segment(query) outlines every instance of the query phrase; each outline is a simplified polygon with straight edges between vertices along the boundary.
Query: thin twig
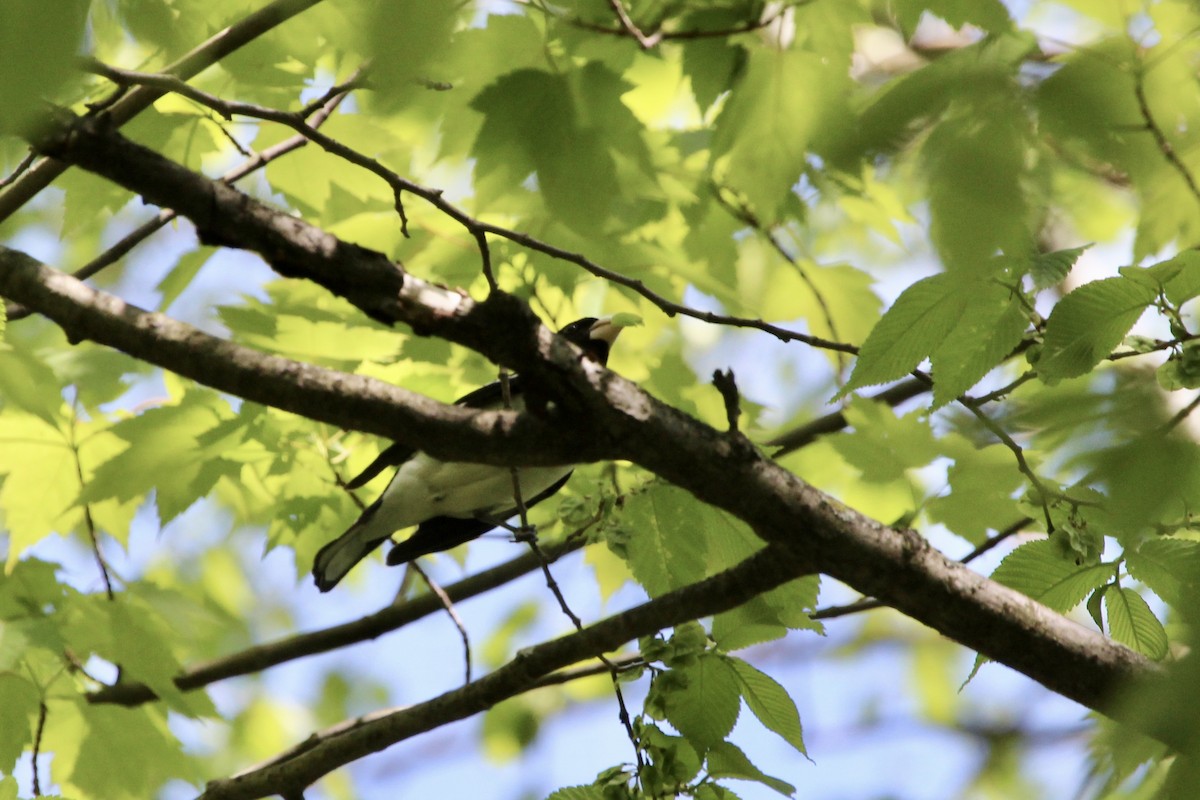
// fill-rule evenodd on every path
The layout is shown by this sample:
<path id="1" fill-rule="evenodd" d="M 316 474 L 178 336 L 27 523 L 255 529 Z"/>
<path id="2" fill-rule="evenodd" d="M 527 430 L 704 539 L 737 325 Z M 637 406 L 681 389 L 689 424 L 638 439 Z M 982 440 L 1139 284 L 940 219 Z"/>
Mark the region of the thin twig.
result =
<path id="1" fill-rule="evenodd" d="M 652 291 L 642 281 L 605 268 L 581 254 L 555 246 L 530 235 L 474 218 L 444 198 L 442 190 L 422 186 L 402 177 L 373 158 L 364 155 L 313 128 L 298 113 L 280 111 L 257 105 L 224 100 L 185 84 L 186 96 L 223 114 L 242 115 L 274 122 L 290 127 L 330 153 L 371 172 L 386 182 L 395 194 L 397 211 L 400 216 L 402 233 L 408 236 L 407 219 L 399 199 L 403 191 L 418 196 L 463 226 L 474 237 L 489 233 L 560 260 L 577 265 L 593 275 L 636 292 L 669 316 L 682 315 L 713 324 L 762 330 L 783 341 L 798 341 L 817 348 L 854 354 L 859 351 L 856 346 L 794 331 L 761 320 L 701 311 L 670 300 Z M 174 86 L 181 82 L 171 76 L 137 73 L 106 67 L 115 76 L 136 83 L 144 78 L 152 80 L 156 86 Z"/>
<path id="2" fill-rule="evenodd" d="M 273 0 L 237 22 L 217 32 L 207 40 L 167 66 L 164 72 L 187 78 L 195 75 L 317 3 L 321 0 Z M 67 169 L 67 165 L 53 158 L 41 158 L 23 177 L 0 194 L 0 222 L 7 219 L 49 185 Z M 152 87 L 143 87 L 128 93 L 105 112 L 107 122 L 115 127 L 122 125 L 146 109 L 162 96 L 162 92 Z"/>
<path id="3" fill-rule="evenodd" d="M 37 154 L 31 150 L 14 169 L 12 173 L 0 180 L 0 189 L 4 188 L 16 181 L 23 173 L 29 169 L 37 158 Z"/>
<path id="4" fill-rule="evenodd" d="M 733 370 L 731 368 L 726 370 L 715 370 L 712 379 L 714 385 L 722 397 L 725 408 L 729 433 L 734 434 L 739 433 L 740 399 Z"/>
<path id="5" fill-rule="evenodd" d="M 1200 393 L 1191 400 L 1191 401 L 1172 416 L 1172 418 L 1162 425 L 1156 433 L 1165 434 L 1179 425 L 1191 415 L 1200 405 Z"/>
<path id="6" fill-rule="evenodd" d="M 603 663 L 598 664 L 584 665 L 558 671 L 545 676 L 536 682 L 532 688 L 540 688 L 563 684 L 584 678 L 610 673 L 610 665 Z M 624 672 L 646 665 L 641 653 L 633 653 L 625 656 L 607 660 L 620 672 Z"/>
<path id="7" fill-rule="evenodd" d="M 107 564 L 102 553 L 93 516 L 90 509 L 90 504 L 84 502 L 82 506 L 84 525 L 89 538 L 93 555 L 103 580 L 107 597 L 111 601 L 115 600 L 115 595 Z M 77 479 L 82 490 L 87 485 L 81 461 L 76 431 L 78 420 L 78 397 L 76 401 L 68 431 L 68 443 L 71 449 Z"/>
<path id="8" fill-rule="evenodd" d="M 143 241 L 178 217 L 174 210 L 162 209 L 157 215 L 139 226 L 102 253 L 74 272 L 72 276 L 80 280 L 86 280 L 121 259 Z M 309 138 L 301 134 L 297 134 L 262 151 L 225 173 L 219 180 L 228 184 L 232 184 L 288 153 L 309 145 Z M 319 128 L 348 96 L 348 92 L 344 91 L 329 98 L 315 109 L 312 103 L 302 111 L 314 129 Z M 8 320 L 12 322 L 28 317 L 32 312 L 18 303 L 6 304 Z M 361 68 L 342 86 L 354 86 L 358 77 L 364 72 Z"/>
<path id="9" fill-rule="evenodd" d="M 611 676 L 615 695 L 619 708 L 619 719 L 634 750 L 637 768 L 637 779 L 640 786 L 642 773 L 645 765 L 638 737 L 632 726 L 632 720 L 620 685 L 619 670 L 616 664 L 602 653 L 595 656 L 608 670 Z M 550 569 L 550 565 L 534 536 L 525 540 L 541 562 L 544 577 L 548 587 L 557 600 L 563 613 L 569 618 L 578 632 L 583 630 L 582 620 L 571 609 Z"/>
<path id="10" fill-rule="evenodd" d="M 796 257 L 783 245 L 776 233 L 775 226 L 766 226 L 751 209 L 743 203 L 725 196 L 728 190 L 713 181 L 711 187 L 718 204 L 736 219 L 746 224 L 766 239 L 775 251 L 794 269 L 808 288 L 817 303 L 832 338 L 836 341 L 839 337 L 830 306 L 822 292 Z M 843 358 L 839 355 L 839 369 L 844 367 Z"/>
<path id="11" fill-rule="evenodd" d="M 1182 177 L 1193 197 L 1200 203 L 1200 187 L 1188 168 L 1181 160 L 1172 144 L 1154 118 L 1149 106 L 1145 91 L 1143 70 L 1136 70 L 1134 76 L 1134 91 L 1139 111 L 1143 119 L 1146 128 L 1151 134 L 1160 150 L 1169 163 Z"/>
<path id="12" fill-rule="evenodd" d="M 189 667 L 173 681 L 181 691 L 195 690 L 229 678 L 255 673 L 302 658 L 334 650 L 382 636 L 441 610 L 443 606 L 434 596 L 426 595 L 399 603 L 391 603 L 376 612 L 352 621 L 279 639 Z M 540 568 L 540 561 L 532 552 L 444 587 L 446 593 L 455 603 L 473 598 Z M 86 696 L 89 703 L 111 703 L 130 706 L 152 701 L 157 695 L 145 684 L 128 682 L 104 687 Z M 552 562 L 585 546 L 585 534 L 596 522 L 590 521 L 574 531 L 562 541 L 547 547 L 547 556 Z"/>
<path id="13" fill-rule="evenodd" d="M 34 796 L 42 796 L 39 774 L 38 763 L 48 710 L 46 703 L 43 699 L 39 704 L 39 710 L 32 747 L 31 759 L 32 785 Z"/>
<path id="14" fill-rule="evenodd" d="M 621 0 L 609 0 L 609 4 L 617 18 L 623 31 L 636 40 L 643 50 L 650 50 L 662 40 L 662 32 L 648 35 L 639 28 L 630 16 Z"/>
<path id="15" fill-rule="evenodd" d="M 499 291 L 498 283 L 494 274 L 492 265 L 489 245 L 487 241 L 486 232 L 482 230 L 474 230 L 472 232 L 476 240 L 482 261 L 482 270 L 488 284 L 490 292 L 494 293 Z"/>
<path id="16" fill-rule="evenodd" d="M 408 569 L 415 571 L 431 591 L 439 600 L 457 628 L 463 642 L 465 665 L 465 678 L 464 685 L 470 683 L 472 679 L 472 657 L 471 646 L 468 632 L 461 618 L 458 614 L 453 601 L 443 588 L 426 573 L 416 560 L 408 562 Z"/>
<path id="17" fill-rule="evenodd" d="M 777 436 L 764 444 L 769 447 L 781 448 L 772 455 L 775 459 L 810 445 L 818 436 L 843 430 L 848 424 L 843 411 L 837 411 L 815 419 Z M 910 377 L 867 399 L 894 407 L 929 391 L 931 387 L 927 383 Z"/>
<path id="18" fill-rule="evenodd" d="M 771 25 L 785 12 L 788 6 L 783 5 L 773 14 L 765 16 L 758 20 L 748 22 L 725 29 L 695 29 L 676 31 L 667 31 L 660 29 L 651 34 L 643 34 L 644 40 L 639 38 L 624 26 L 612 27 L 575 18 L 565 19 L 568 24 L 590 32 L 625 37 L 633 36 L 644 49 L 648 49 L 664 41 L 675 40 L 690 40 L 712 38 L 723 38 L 756 31 Z"/>

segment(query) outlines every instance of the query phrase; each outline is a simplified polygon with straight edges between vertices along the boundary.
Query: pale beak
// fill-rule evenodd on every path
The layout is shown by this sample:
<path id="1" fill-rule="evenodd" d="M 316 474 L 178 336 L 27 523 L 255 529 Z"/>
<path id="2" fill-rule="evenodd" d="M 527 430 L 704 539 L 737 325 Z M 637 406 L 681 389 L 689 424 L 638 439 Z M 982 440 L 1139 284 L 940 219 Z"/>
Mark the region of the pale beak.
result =
<path id="1" fill-rule="evenodd" d="M 611 346 L 620 333 L 622 328 L 612 324 L 611 318 L 599 318 L 589 329 L 589 338 L 593 340 L 602 341 Z"/>

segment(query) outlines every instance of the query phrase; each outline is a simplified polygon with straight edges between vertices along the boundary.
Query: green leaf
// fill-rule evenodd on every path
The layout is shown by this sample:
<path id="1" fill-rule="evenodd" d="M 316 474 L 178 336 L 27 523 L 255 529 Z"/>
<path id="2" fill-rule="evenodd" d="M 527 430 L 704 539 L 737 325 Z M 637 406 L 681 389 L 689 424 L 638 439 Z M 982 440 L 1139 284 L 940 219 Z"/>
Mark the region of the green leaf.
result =
<path id="1" fill-rule="evenodd" d="M 989 530 L 1005 524 L 1000 520 L 1015 520 L 1021 517 L 1012 494 L 1023 485 L 1025 479 L 1016 468 L 1011 451 L 999 444 L 979 448 L 972 442 L 954 453 L 955 462 L 947 472 L 949 492 L 928 501 L 924 509 L 930 520 L 944 524 L 949 530 L 974 544 L 981 543 Z"/>
<path id="2" fill-rule="evenodd" d="M 36 686 L 15 672 L 0 672 L 0 708 L 4 709 L 5 724 L 0 725 L 0 773 L 11 773 L 14 765 L 26 746 L 32 741 L 32 734 L 40 703 L 40 695 Z"/>
<path id="3" fill-rule="evenodd" d="M 759 217 L 768 222 L 776 219 L 805 167 L 810 144 L 822 125 L 831 125 L 843 115 L 844 96 L 837 90 L 844 82 L 816 54 L 795 50 L 775 50 L 759 48 L 750 52 L 745 69 L 726 102 L 715 124 L 713 156 L 723 183 L 743 193 Z"/>
<path id="4" fill-rule="evenodd" d="M 1102 611 L 1102 603 L 1105 590 L 1108 587 L 1102 587 L 1093 592 L 1089 597 L 1086 604 L 1086 609 L 1100 631 L 1104 631 L 1105 628 Z"/>
<path id="5" fill-rule="evenodd" d="M 121 501 L 136 500 L 154 489 L 161 523 L 165 523 L 182 513 L 198 499 L 208 493 L 222 474 L 237 474 L 241 466 L 228 458 L 242 439 L 241 422 L 235 420 L 224 400 L 208 391 L 189 391 L 179 404 L 150 409 L 112 427 L 111 432 L 129 444 L 124 451 L 99 466 L 81 495 L 81 502 L 88 503 L 108 498 L 116 498 Z"/>
<path id="6" fill-rule="evenodd" d="M 767 775 L 754 765 L 740 748 L 729 742 L 720 742 L 707 753 L 706 760 L 709 776 L 716 778 L 727 778 L 756 781 L 787 797 L 793 797 L 796 790 L 794 786 L 780 779 Z"/>
<path id="7" fill-rule="evenodd" d="M 1036 364 L 1039 374 L 1045 379 L 1051 381 L 1083 375 L 1099 363 L 1119 344 L 1155 297 L 1155 290 L 1125 277 L 1114 277 L 1084 284 L 1058 302 L 1047 321 L 1044 345 Z"/>
<path id="8" fill-rule="evenodd" d="M 820 576 L 814 575 L 796 579 L 757 597 L 735 609 L 715 616 L 711 626 L 711 636 L 721 650 L 731 651 L 783 637 L 788 629 L 799 630 L 812 630 L 823 634 L 824 628 L 820 622 L 812 619 L 810 614 L 815 608 L 820 585 Z"/>
<path id="9" fill-rule="evenodd" d="M 133 709 L 101 704 L 86 709 L 86 732 L 70 777 L 71 782 L 92 797 L 103 797 L 112 800 L 138 800 L 155 795 L 159 787 L 168 780 L 177 779 L 196 781 L 201 780 L 201 773 L 196 762 L 186 754 L 167 726 L 166 715 L 161 708 L 149 705 Z"/>
<path id="10" fill-rule="evenodd" d="M 1152 430 L 1146 434 L 1094 454 L 1096 475 L 1108 488 L 1109 534 L 1139 533 L 1158 524 L 1173 524 L 1190 514 L 1200 497 L 1197 493 L 1200 482 L 1200 447 L 1188 440 L 1163 435 L 1158 431 Z M 1157 424 L 1157 418 L 1151 417 L 1146 423 Z"/>
<path id="11" fill-rule="evenodd" d="M 953 104 L 946 117 L 928 137 L 921 151 L 927 176 L 931 220 L 930 235 L 948 269 L 974 271 L 998 250 L 1010 256 L 1027 253 L 1033 242 L 1029 222 L 1030 212 L 1024 186 L 1029 168 L 1028 152 L 1031 142 L 1028 114 L 1014 79 L 999 74 L 990 80 L 980 79 L 969 98 Z"/>
<path id="12" fill-rule="evenodd" d="M 1112 580 L 1116 568 L 1113 563 L 1078 566 L 1069 550 L 1053 537 L 1025 544 L 1009 553 L 991 575 L 993 580 L 1025 594 L 1058 612 L 1064 613 L 1076 607 L 1089 593 Z"/>
<path id="13" fill-rule="evenodd" d="M 1179 266 L 1178 272 L 1170 279 L 1165 282 L 1164 289 L 1168 301 L 1178 306 L 1200 295 L 1200 253 L 1195 250 L 1189 250 L 1177 255 L 1172 261 Z"/>
<path id="14" fill-rule="evenodd" d="M 54 531 L 72 529 L 80 518 L 70 510 L 79 491 L 79 483 L 75 476 L 72 452 L 62 432 L 35 416 L 7 410 L 0 414 L 0 474 L 5 476 L 0 491 L 0 505 L 9 534 L 8 561 L 9 568 L 27 548 Z"/>
<path id="15" fill-rule="evenodd" d="M 631 87 L 598 62 L 564 77 L 534 69 L 523 69 L 508 73 L 482 91 L 470 105 L 486 116 L 471 152 L 476 159 L 475 180 L 479 201 L 486 204 L 518 188 L 532 172 L 537 174 L 537 185 L 549 212 L 581 234 L 597 236 L 606 228 L 606 222 L 616 211 L 634 175 L 621 171 L 623 180 L 618 180 L 619 167 L 625 162 L 649 168 L 649 156 L 640 137 L 641 125 L 619 98 Z"/>
<path id="16" fill-rule="evenodd" d="M 112 649 L 103 656 L 121 667 L 123 676 L 145 683 L 172 709 L 193 717 L 214 712 L 204 693 L 185 694 L 174 685 L 174 678 L 182 672 L 182 666 L 171 650 L 170 643 L 183 634 L 168 625 L 155 610 L 136 595 L 126 592 L 117 603 L 104 602 L 102 607 L 108 614 L 108 627 L 112 634 Z"/>
<path id="17" fill-rule="evenodd" d="M 12 347 L 0 349 L 0 400 L 4 405 L 21 409 L 42 419 L 50 426 L 58 428 L 63 427 L 65 407 L 62 382 L 46 362 L 44 355 L 32 352 L 19 344 Z"/>
<path id="18" fill-rule="evenodd" d="M 1083 252 L 1093 245 L 1089 244 L 1078 247 L 1045 253 L 1039 253 L 1031 260 L 1029 271 L 1036 291 L 1060 284 L 1066 277 Z"/>
<path id="19" fill-rule="evenodd" d="M 47 5 L 36 0 L 5 0 L 0 6 L 0 74 L 7 76 L 0 88 L 0 107 L 5 110 L 0 122 L 0 134 L 27 133 L 37 117 L 44 112 L 43 101 L 58 99 L 55 95 L 61 85 L 74 74 L 73 66 L 84 31 L 88 4 L 82 0 L 65 0 Z"/>
<path id="20" fill-rule="evenodd" d="M 1145 541 L 1135 550 L 1127 550 L 1125 564 L 1131 576 L 1144 584 L 1175 609 L 1188 613 L 1200 587 L 1200 542 L 1179 538 L 1163 537 Z"/>
<path id="21" fill-rule="evenodd" d="M 745 48 L 733 43 L 729 37 L 714 37 L 689 40 L 682 43 L 682 70 L 689 80 L 692 93 L 700 110 L 706 110 L 727 90 L 744 63 L 747 55 Z M 701 9 L 686 15 L 686 29 L 691 30 L 717 30 L 728 29 L 740 22 L 740 16 L 732 9 Z"/>
<path id="22" fill-rule="evenodd" d="M 1168 653 L 1168 639 L 1162 624 L 1155 616 L 1144 599 L 1134 589 L 1110 586 L 1104 592 L 1104 603 L 1109 625 L 1110 634 L 1115 640 L 1128 646 L 1153 660 L 1162 660 Z"/>
<path id="23" fill-rule="evenodd" d="M 739 676 L 724 657 L 713 654 L 703 654 L 693 664 L 676 670 L 686 681 L 685 687 L 668 693 L 665 698 L 665 718 L 699 751 L 705 751 L 725 739 L 734 727 L 740 711 Z"/>
<path id="24" fill-rule="evenodd" d="M 547 800 L 606 800 L 605 794 L 602 788 L 594 785 L 582 785 L 580 786 L 566 787 L 556 790 L 547 797 Z"/>
<path id="25" fill-rule="evenodd" d="M 717 512 L 709 507 L 696 502 L 687 492 L 663 483 L 655 483 L 646 490 L 632 496 L 626 501 L 621 518 L 622 527 L 629 531 L 624 554 L 635 578 L 652 597 L 707 577 L 710 565 L 707 555 L 707 523 Z"/>
<path id="26" fill-rule="evenodd" d="M 1000 0 L 897 0 L 892 6 L 893 12 L 907 34 L 911 35 L 924 14 L 928 13 L 940 18 L 956 29 L 969 24 L 993 33 L 1011 30 L 1013 24 L 1007 9 Z"/>
<path id="27" fill-rule="evenodd" d="M 982 287 L 969 301 L 958 323 L 942 344 L 931 354 L 934 382 L 934 409 L 945 405 L 967 391 L 998 365 L 1019 345 L 1028 326 L 1028 317 L 1018 298 L 1009 290 L 999 285 L 989 284 Z"/>
<path id="28" fill-rule="evenodd" d="M 772 678 L 741 659 L 733 657 L 724 657 L 732 666 L 740 682 L 742 697 L 750 709 L 763 725 L 780 736 L 802 754 L 806 754 L 799 714 L 793 700 L 784 688 Z"/>
<path id="29" fill-rule="evenodd" d="M 155 288 L 161 295 L 158 310 L 164 313 L 188 287 L 198 274 L 200 270 L 216 252 L 212 248 L 202 247 L 183 254 L 175 265 L 158 283 Z M 276 163 L 286 162 L 290 159 L 279 159 Z"/>
<path id="30" fill-rule="evenodd" d="M 859 387 L 883 383 L 903 377 L 938 349 L 959 322 L 978 286 L 949 274 L 939 274 L 922 279 L 906 288 L 875 326 L 861 348 L 850 380 L 835 399 Z"/>
<path id="31" fill-rule="evenodd" d="M 848 463 L 861 471 L 863 480 L 880 483 L 902 479 L 908 470 L 923 467 L 940 455 L 940 450 L 931 430 L 928 420 L 920 410 L 901 415 L 885 404 L 862 398 L 854 398 L 843 411 L 852 430 L 829 438 L 831 444 Z"/>

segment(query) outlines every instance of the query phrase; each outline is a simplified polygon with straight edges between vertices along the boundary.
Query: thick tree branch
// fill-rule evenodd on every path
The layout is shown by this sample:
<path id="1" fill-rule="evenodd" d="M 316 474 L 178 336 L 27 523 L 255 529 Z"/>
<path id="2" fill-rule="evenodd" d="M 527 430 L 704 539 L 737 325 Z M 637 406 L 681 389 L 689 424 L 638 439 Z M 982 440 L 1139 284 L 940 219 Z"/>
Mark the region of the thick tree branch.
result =
<path id="1" fill-rule="evenodd" d="M 589 420 L 584 426 L 556 425 L 524 415 L 513 417 L 452 410 L 360 378 L 315 371 L 279 358 L 269 362 L 269 381 L 231 381 L 223 370 L 245 354 L 223 342 L 203 366 L 186 364 L 192 377 L 223 389 L 333 423 L 397 438 L 443 458 L 508 463 L 555 463 L 625 457 L 745 521 L 767 542 L 802 550 L 820 570 L 1090 708 L 1109 711 L 1112 694 L 1127 679 L 1157 674 L 1152 664 L 1134 652 L 952 562 L 911 531 L 895 531 L 848 508 L 804 483 L 743 441 L 734 440 L 644 393 L 635 385 L 587 360 L 539 324 L 524 303 L 497 292 L 481 303 L 413 279 L 377 253 L 342 243 L 331 235 L 190 172 L 91 123 L 71 122 L 39 144 L 48 151 L 141 190 L 153 202 L 168 202 L 191 218 L 211 240 L 260 252 L 281 274 L 309 278 L 344 296 L 378 319 L 407 322 L 419 330 L 465 344 L 549 390 L 552 400 Z M 28 265 L 3 281 L 0 291 L 28 294 L 17 298 L 71 328 L 94 318 L 80 309 L 87 304 L 100 311 L 106 326 L 87 335 L 125 349 L 130 328 L 157 340 L 164 319 L 156 316 L 147 331 L 143 314 L 69 286 L 70 279 Z M 176 362 L 195 355 L 186 345 L 188 337 L 168 336 L 176 355 L 164 365 L 181 372 Z M 53 310 L 47 313 L 44 287 L 52 282 Z M 336 410 L 311 400 L 331 398 L 340 394 Z M 142 347 L 151 360 L 162 355 L 157 347 Z M 311 401 L 300 405 L 293 397 L 307 392 Z"/>
<path id="2" fill-rule="evenodd" d="M 209 782 L 201 800 L 239 800 L 300 791 L 336 768 L 421 733 L 480 712 L 501 701 L 545 684 L 544 679 L 555 671 L 615 649 L 629 641 L 685 621 L 731 609 L 774 587 L 811 572 L 811 566 L 802 554 L 770 546 L 736 566 L 702 582 L 674 591 L 573 633 L 519 652 L 508 664 L 470 684 L 413 706 L 373 714 L 310 737 L 291 751 L 263 765 L 227 779 Z"/>
<path id="3" fill-rule="evenodd" d="M 233 395 L 342 427 L 367 432 L 416 446 L 438 456 L 508 464 L 516 461 L 523 465 L 576 463 L 582 458 L 593 460 L 606 456 L 589 437 L 574 435 L 564 419 L 540 418 L 528 413 L 477 411 L 454 405 L 446 405 L 371 378 L 343 373 L 263 353 L 210 336 L 186 324 L 124 303 L 118 298 L 93 289 L 18 252 L 0 247 L 0 293 L 57 322 L 74 342 L 91 339 Z"/>
<path id="4" fill-rule="evenodd" d="M 356 255 L 352 248 L 314 227 L 226 187 L 222 188 L 147 148 L 132 143 L 96 119 L 78 119 L 66 114 L 48 125 L 34 146 L 46 153 L 78 165 L 142 195 L 148 202 L 176 209 L 194 222 L 203 242 L 255 250 L 282 275 L 312 279 L 353 302 L 369 315 L 386 323 L 407 318 L 392 307 L 395 287 L 382 282 L 383 275 L 376 275 L 356 294 L 347 293 L 354 288 L 336 280 L 336 271 L 323 276 L 305 271 L 317 266 L 308 255 L 315 246 L 343 247 L 343 257 L 358 255 L 360 265 L 378 264 L 383 255 L 361 249 Z M 670 316 L 683 315 L 711 323 L 762 330 L 783 341 L 800 341 L 815 347 L 841 352 L 856 353 L 857 347 L 793 331 L 767 322 L 697 310 L 654 293 L 642 281 L 605 268 L 582 255 L 558 247 L 524 233 L 473 218 L 445 199 L 441 191 L 420 186 L 304 124 L 297 114 L 280 113 L 281 120 L 326 149 L 382 177 L 398 196 L 403 191 L 417 195 L 466 228 L 480 245 L 488 269 L 486 235 L 492 234 L 575 265 L 598 277 L 633 290 Z M 251 232 L 227 215 L 240 212 L 300 237 L 312 238 L 299 248 L 287 247 L 280 237 Z M 178 198 L 186 198 L 189 208 L 182 208 Z"/>
<path id="5" fill-rule="evenodd" d="M 458 314 L 427 307 L 412 316 L 433 319 L 448 338 L 467 340 L 481 351 L 556 386 L 556 397 L 569 395 L 590 423 L 585 426 L 554 425 L 531 416 L 455 409 L 358 376 L 346 376 L 216 341 L 158 315 L 137 311 L 10 251 L 0 272 L 0 291 L 58 321 L 73 335 L 85 334 L 221 389 L 335 424 L 397 438 L 442 458 L 514 463 L 561 463 L 610 457 L 627 458 L 745 520 L 764 540 L 804 550 L 820 570 L 1088 707 L 1107 711 L 1112 693 L 1125 680 L 1156 672 L 1145 658 L 946 558 L 912 531 L 895 531 L 846 507 L 803 482 L 741 440 L 735 440 L 645 394 L 637 386 L 586 360 L 543 328 L 536 337 L 481 335 L 489 330 L 520 330 L 529 310 L 502 294 L 476 305 L 464 300 Z M 334 262 L 312 269 L 317 276 L 335 268 L 349 273 L 354 264 Z M 419 292 L 395 313 L 419 306 Z"/>

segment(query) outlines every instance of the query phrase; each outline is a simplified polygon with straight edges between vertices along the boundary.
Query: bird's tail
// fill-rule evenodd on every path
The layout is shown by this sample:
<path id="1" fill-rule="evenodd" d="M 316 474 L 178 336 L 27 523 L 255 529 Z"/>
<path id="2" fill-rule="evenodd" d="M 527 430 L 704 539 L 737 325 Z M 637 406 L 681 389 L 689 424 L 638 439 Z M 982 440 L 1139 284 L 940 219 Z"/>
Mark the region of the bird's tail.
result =
<path id="1" fill-rule="evenodd" d="M 381 534 L 370 524 L 379 504 L 378 501 L 365 510 L 358 520 L 342 535 L 327 544 L 316 554 L 312 572 L 318 589 L 322 592 L 328 592 L 359 562 L 367 556 L 391 534 Z"/>

